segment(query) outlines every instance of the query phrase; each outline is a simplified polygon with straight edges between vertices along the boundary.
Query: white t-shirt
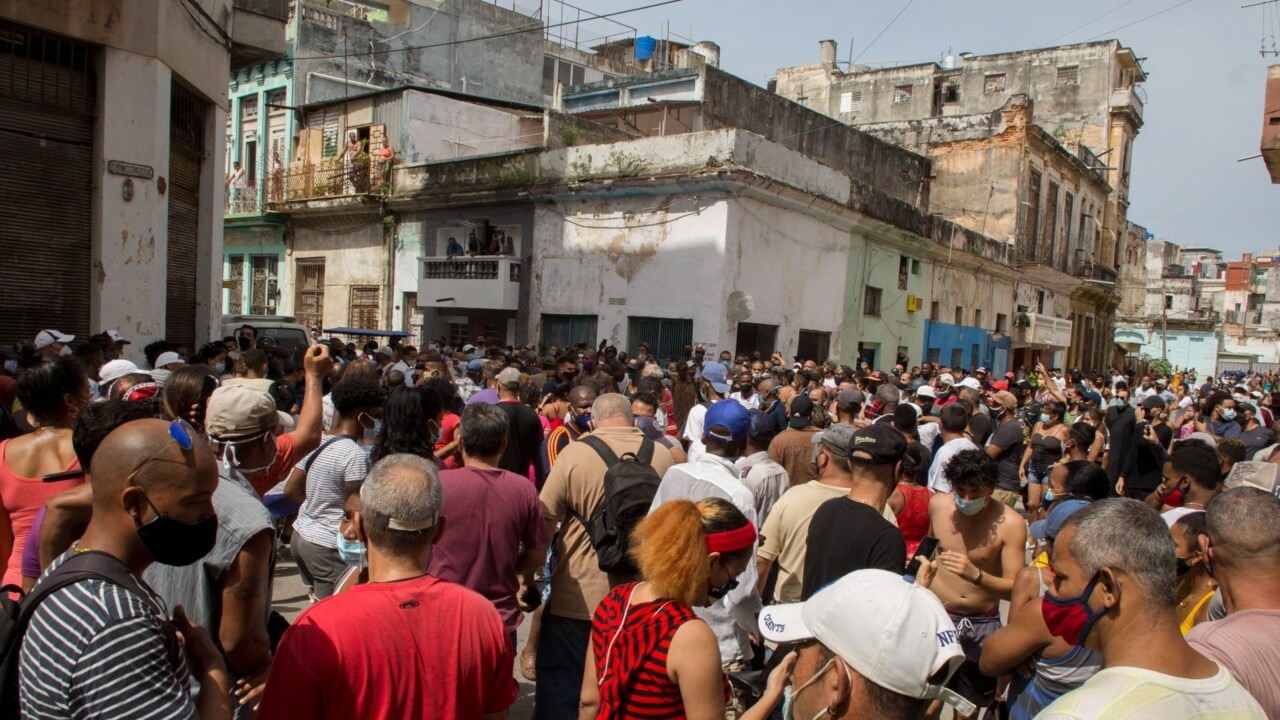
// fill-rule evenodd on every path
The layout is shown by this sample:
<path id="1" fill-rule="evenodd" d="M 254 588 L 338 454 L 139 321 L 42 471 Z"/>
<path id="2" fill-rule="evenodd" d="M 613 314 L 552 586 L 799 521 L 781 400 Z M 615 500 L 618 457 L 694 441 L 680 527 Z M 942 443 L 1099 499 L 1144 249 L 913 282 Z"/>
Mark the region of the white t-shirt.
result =
<path id="1" fill-rule="evenodd" d="M 1101 670 L 1079 688 L 1061 697 L 1038 715 L 1037 720 L 1079 720 L 1101 718 L 1111 720 L 1202 720 L 1230 718 L 1234 720 L 1263 720 L 1266 716 L 1258 702 L 1219 664 L 1218 673 L 1207 679 L 1187 679 L 1132 667 L 1114 667 Z"/>
<path id="2" fill-rule="evenodd" d="M 704 429 L 703 425 L 707 407 L 699 403 L 691 409 L 687 417 L 683 436 L 691 441 L 687 453 L 688 462 L 693 463 L 706 451 L 702 439 Z"/>
<path id="3" fill-rule="evenodd" d="M 1179 518 L 1192 513 L 1205 511 L 1201 509 L 1181 507 L 1168 510 L 1160 515 L 1168 527 L 1172 528 Z"/>
<path id="4" fill-rule="evenodd" d="M 309 459 L 315 455 L 305 476 L 306 495 L 294 524 L 294 531 L 309 542 L 320 547 L 336 548 L 336 533 L 342 518 L 346 484 L 362 481 L 369 470 L 368 454 L 353 439 L 343 438 L 326 445 L 334 436 L 322 435 L 321 445 L 295 466 L 299 471 L 305 468 Z"/>
<path id="5" fill-rule="evenodd" d="M 965 436 L 947 442 L 939 449 L 931 464 L 928 477 L 928 488 L 935 493 L 952 492 L 952 485 L 946 478 L 944 472 L 951 459 L 957 454 L 966 450 L 975 450 L 979 448 Z"/>

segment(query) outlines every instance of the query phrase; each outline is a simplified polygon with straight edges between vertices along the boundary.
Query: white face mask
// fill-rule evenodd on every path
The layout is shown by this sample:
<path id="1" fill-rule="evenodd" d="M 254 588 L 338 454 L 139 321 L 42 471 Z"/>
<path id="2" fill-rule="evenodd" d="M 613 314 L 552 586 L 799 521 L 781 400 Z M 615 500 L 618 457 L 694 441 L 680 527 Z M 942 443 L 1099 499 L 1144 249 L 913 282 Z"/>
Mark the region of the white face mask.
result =
<path id="1" fill-rule="evenodd" d="M 784 700 L 782 710 L 784 720 L 794 720 L 794 711 L 793 700 L 801 691 L 817 682 L 830 668 L 836 660 L 833 656 L 822 668 L 802 684 L 794 689 L 789 684 L 784 691 Z M 813 716 L 812 720 L 816 720 L 827 713 L 827 708 L 823 707 L 818 713 Z M 846 674 L 849 678 L 850 685 L 852 683 L 851 674 L 846 666 Z"/>

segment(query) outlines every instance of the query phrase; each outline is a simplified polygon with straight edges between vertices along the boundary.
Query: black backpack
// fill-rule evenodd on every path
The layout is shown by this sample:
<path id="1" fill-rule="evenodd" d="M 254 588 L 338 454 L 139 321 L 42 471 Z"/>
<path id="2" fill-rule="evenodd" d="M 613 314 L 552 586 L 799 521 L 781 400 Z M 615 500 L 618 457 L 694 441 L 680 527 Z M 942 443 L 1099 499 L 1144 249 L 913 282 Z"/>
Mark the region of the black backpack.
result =
<path id="1" fill-rule="evenodd" d="M 575 515 L 583 525 L 597 554 L 599 568 L 608 574 L 635 575 L 637 570 L 628 552 L 631 533 L 635 527 L 648 513 L 662 479 L 651 465 L 654 453 L 654 442 L 644 438 L 637 453 L 624 453 L 621 459 L 599 438 L 589 435 L 579 439 L 595 450 L 608 467 L 604 477 L 604 500 L 599 509 L 587 520 Z"/>
<path id="2" fill-rule="evenodd" d="M 11 585 L 0 586 L 0 718 L 19 718 L 19 666 L 21 642 L 35 610 L 43 600 L 62 588 L 87 579 L 99 579 L 119 586 L 139 596 L 147 603 L 151 603 L 151 595 L 143 589 L 127 567 L 116 558 L 103 552 L 90 551 L 74 554 L 38 582 L 29 595 L 17 602 L 8 596 L 11 591 L 22 594 L 21 588 Z M 171 664 L 175 669 L 180 665 L 182 652 L 176 632 L 170 623 L 164 623 L 166 646 Z M 157 613 L 167 616 L 162 608 L 156 607 Z"/>

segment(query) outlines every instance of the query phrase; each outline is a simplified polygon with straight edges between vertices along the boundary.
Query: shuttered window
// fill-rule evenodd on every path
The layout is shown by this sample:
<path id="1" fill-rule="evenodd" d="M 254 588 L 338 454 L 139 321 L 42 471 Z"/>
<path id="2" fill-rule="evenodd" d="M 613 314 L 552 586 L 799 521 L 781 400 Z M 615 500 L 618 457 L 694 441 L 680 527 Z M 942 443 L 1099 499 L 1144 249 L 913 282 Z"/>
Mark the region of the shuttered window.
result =
<path id="1" fill-rule="evenodd" d="M 380 322 L 379 303 L 380 292 L 378 286 L 352 286 L 350 293 L 349 316 L 349 326 L 354 328 L 377 329 Z"/>
<path id="2" fill-rule="evenodd" d="M 553 346 L 563 349 L 578 343 L 584 343 L 590 348 L 596 346 L 597 316 L 592 315 L 545 314 L 542 317 L 542 333 L 540 351 Z"/>
<path id="3" fill-rule="evenodd" d="M 171 85 L 169 177 L 167 193 L 168 203 L 166 310 L 165 340 L 192 348 L 197 347 L 195 333 L 197 269 L 200 196 L 200 175 L 204 152 L 204 131 L 206 103 L 182 85 L 174 81 Z"/>
<path id="4" fill-rule="evenodd" d="M 682 356 L 684 345 L 692 343 L 692 331 L 693 321 L 689 319 L 675 319 L 633 316 L 629 318 L 627 345 L 628 350 L 634 353 L 642 341 L 648 343 L 651 353 L 665 365 L 669 361 L 674 361 Z"/>
<path id="5" fill-rule="evenodd" d="M 294 314 L 298 322 L 309 327 L 323 327 L 324 301 L 325 258 L 303 258 L 296 261 L 295 269 L 296 287 Z"/>

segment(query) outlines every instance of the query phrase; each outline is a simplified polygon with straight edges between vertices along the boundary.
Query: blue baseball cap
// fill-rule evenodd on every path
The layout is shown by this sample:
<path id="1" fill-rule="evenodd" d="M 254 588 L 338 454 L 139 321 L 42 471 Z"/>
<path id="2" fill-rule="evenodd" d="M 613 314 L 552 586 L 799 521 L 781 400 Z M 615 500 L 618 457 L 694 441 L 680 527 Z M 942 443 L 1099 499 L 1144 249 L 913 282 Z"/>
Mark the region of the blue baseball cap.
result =
<path id="1" fill-rule="evenodd" d="M 1070 499 L 1055 503 L 1046 518 L 1035 522 L 1030 525 L 1029 532 L 1032 537 L 1038 540 L 1048 539 L 1052 540 L 1056 538 L 1066 520 L 1075 512 L 1088 505 L 1088 501 L 1077 499 Z"/>
<path id="2" fill-rule="evenodd" d="M 719 400 L 707 409 L 703 425 L 704 429 L 703 436 L 723 442 L 729 442 L 741 440 L 746 438 L 752 426 L 752 420 L 748 410 L 735 400 Z M 729 437 L 712 431 L 712 427 L 721 427 L 729 431 Z"/>
<path id="3" fill-rule="evenodd" d="M 727 369 L 722 365 L 718 363 L 703 365 L 701 372 L 701 377 L 712 385 L 712 388 L 718 393 L 723 394 L 727 393 L 731 389 L 727 381 Z"/>
<path id="4" fill-rule="evenodd" d="M 482 372 L 484 367 L 483 360 L 477 358 L 469 360 L 466 367 L 469 374 L 476 374 Z"/>

